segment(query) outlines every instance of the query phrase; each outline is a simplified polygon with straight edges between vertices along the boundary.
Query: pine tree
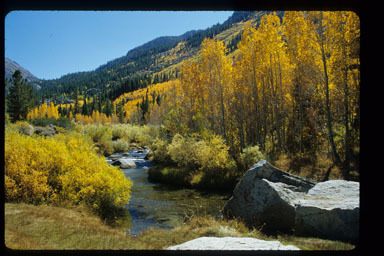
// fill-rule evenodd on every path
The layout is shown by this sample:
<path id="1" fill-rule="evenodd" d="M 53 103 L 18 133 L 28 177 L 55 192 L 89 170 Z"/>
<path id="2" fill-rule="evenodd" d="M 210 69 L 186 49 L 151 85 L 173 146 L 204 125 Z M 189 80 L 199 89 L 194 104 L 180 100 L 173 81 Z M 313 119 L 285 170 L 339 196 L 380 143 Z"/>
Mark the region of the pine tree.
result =
<path id="1" fill-rule="evenodd" d="M 33 89 L 22 76 L 20 71 L 16 70 L 12 76 L 13 82 L 13 86 L 9 87 L 9 92 L 7 104 L 8 110 L 7 108 L 11 121 L 14 122 L 20 120 L 25 120 L 30 109 L 32 109 L 34 104 L 35 100 Z"/>
<path id="2" fill-rule="evenodd" d="M 87 102 L 85 97 L 84 101 L 84 105 L 83 103 L 81 114 L 84 115 L 89 115 L 88 107 Z"/>
<path id="3" fill-rule="evenodd" d="M 146 96 L 142 98 L 142 101 L 140 105 L 140 109 L 142 114 L 141 118 L 144 123 L 145 123 L 145 116 L 149 109 L 149 101 L 148 94 L 148 90 L 147 88 Z"/>
<path id="4" fill-rule="evenodd" d="M 113 111 L 113 107 L 111 102 L 108 98 L 106 101 L 106 103 L 104 107 L 104 111 L 103 111 L 107 117 L 111 116 Z"/>
<path id="5" fill-rule="evenodd" d="M 80 106 L 78 96 L 79 94 L 78 89 L 76 89 L 75 94 L 75 101 L 74 110 L 74 114 L 80 113 Z"/>

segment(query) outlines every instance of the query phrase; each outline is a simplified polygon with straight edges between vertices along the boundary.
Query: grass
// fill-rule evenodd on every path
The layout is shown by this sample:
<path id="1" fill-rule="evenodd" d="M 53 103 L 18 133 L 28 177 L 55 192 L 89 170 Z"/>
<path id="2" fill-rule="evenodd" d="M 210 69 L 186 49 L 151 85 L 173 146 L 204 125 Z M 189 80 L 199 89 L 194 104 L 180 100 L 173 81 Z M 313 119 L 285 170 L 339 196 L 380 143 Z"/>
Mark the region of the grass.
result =
<path id="1" fill-rule="evenodd" d="M 190 186 L 189 179 L 189 171 L 185 169 L 177 167 L 164 167 L 160 165 L 156 165 L 158 166 L 151 167 L 148 171 L 149 179 L 156 182 L 159 182 L 167 184 L 176 185 L 183 187 L 184 186 L 185 187 Z"/>
<path id="2" fill-rule="evenodd" d="M 111 243 L 115 249 L 121 249 L 127 246 L 124 242 L 126 235 L 122 232 L 116 229 L 106 226 L 98 217 L 93 215 L 83 207 L 79 207 L 74 209 L 68 209 L 50 206 L 37 206 L 25 204 L 15 204 L 5 203 L 5 243 L 8 248 L 15 249 L 37 249 L 41 250 L 48 249 L 110 249 Z"/>
<path id="3" fill-rule="evenodd" d="M 5 243 L 8 248 L 26 250 L 36 249 L 40 250 L 51 249 L 59 250 L 68 249 L 80 249 L 91 250 L 95 249 L 112 250 L 148 250 L 159 250 L 203 236 L 228 237 L 252 237 L 265 240 L 278 240 L 285 244 L 291 244 L 306 250 L 349 250 L 355 247 L 350 244 L 320 239 L 288 236 L 269 237 L 257 230 L 250 230 L 241 222 L 237 220 L 217 220 L 209 216 L 197 217 L 192 217 L 185 223 L 171 230 L 162 230 L 150 229 L 143 232 L 136 237 L 127 236 L 124 231 L 108 226 L 84 207 L 63 208 L 43 205 L 39 206 L 25 204 L 5 203 Z"/>
<path id="4" fill-rule="evenodd" d="M 316 182 L 320 182 L 326 180 L 344 179 L 343 178 L 341 171 L 338 167 L 334 165 L 330 156 L 326 154 L 322 153 L 317 153 L 315 157 L 314 156 L 315 162 L 312 157 L 306 156 L 301 156 L 299 154 L 292 156 L 283 153 L 278 156 L 276 160 L 272 162 L 273 165 L 283 170 L 298 176 L 312 180 Z M 359 181 L 359 174 L 353 171 L 353 177 L 355 181 Z"/>
<path id="5" fill-rule="evenodd" d="M 236 185 L 237 181 L 234 177 L 228 175 L 228 173 L 219 176 L 219 174 L 213 174 L 201 171 L 191 171 L 185 168 L 179 167 L 168 167 L 160 165 L 156 165 L 158 166 L 151 167 L 148 172 L 149 178 L 151 181 L 182 187 L 201 189 L 206 189 L 221 190 L 232 191 Z"/>

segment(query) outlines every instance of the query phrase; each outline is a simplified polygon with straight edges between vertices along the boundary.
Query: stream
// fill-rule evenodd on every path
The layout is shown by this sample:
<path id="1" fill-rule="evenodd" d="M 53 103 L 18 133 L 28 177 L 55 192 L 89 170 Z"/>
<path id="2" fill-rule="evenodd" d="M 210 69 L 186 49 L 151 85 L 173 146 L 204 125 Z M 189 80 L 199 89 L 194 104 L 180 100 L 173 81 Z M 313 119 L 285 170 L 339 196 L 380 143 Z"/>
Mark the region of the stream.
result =
<path id="1" fill-rule="evenodd" d="M 148 152 L 147 150 L 135 149 L 125 153 L 115 153 L 107 157 L 107 161 L 110 165 L 115 161 L 121 159 L 132 159 L 136 165 L 136 168 L 125 169 L 121 169 L 126 176 L 132 180 L 133 184 L 131 191 L 130 203 L 124 207 L 129 211 L 129 220 L 125 222 L 124 226 L 126 229 L 127 234 L 134 236 L 145 230 L 150 228 L 159 229 L 170 229 L 185 222 L 189 216 L 194 216 L 209 215 L 220 219 L 222 215 L 221 211 L 230 196 L 230 193 L 224 193 L 191 189 L 186 189 L 163 184 L 150 182 L 148 179 L 148 169 L 154 165 L 151 162 L 144 159 Z"/>

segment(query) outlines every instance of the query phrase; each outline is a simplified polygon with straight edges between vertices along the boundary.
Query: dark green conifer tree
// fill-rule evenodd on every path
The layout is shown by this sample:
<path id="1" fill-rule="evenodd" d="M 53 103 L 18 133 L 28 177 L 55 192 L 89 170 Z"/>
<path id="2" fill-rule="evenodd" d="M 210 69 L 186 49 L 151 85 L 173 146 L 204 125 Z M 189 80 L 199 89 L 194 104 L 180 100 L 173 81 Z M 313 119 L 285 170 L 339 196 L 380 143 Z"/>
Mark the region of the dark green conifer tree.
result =
<path id="1" fill-rule="evenodd" d="M 75 100 L 74 113 L 73 113 L 74 115 L 80 113 L 80 107 L 78 97 L 78 95 L 79 93 L 77 88 L 75 91 Z"/>
<path id="2" fill-rule="evenodd" d="M 108 98 L 106 101 L 106 103 L 104 107 L 104 111 L 103 111 L 108 117 L 112 115 L 113 109 L 113 107 L 111 102 Z"/>
<path id="3" fill-rule="evenodd" d="M 89 112 L 86 97 L 84 100 L 84 105 L 83 103 L 81 114 L 84 115 L 89 115 Z"/>
<path id="4" fill-rule="evenodd" d="M 33 108 L 36 101 L 32 86 L 28 84 L 26 80 L 22 76 L 20 71 L 16 70 L 12 76 L 13 85 L 9 89 L 9 93 L 7 101 L 7 110 L 9 114 L 11 122 L 15 122 L 19 120 L 25 120 L 27 116 L 29 110 Z"/>

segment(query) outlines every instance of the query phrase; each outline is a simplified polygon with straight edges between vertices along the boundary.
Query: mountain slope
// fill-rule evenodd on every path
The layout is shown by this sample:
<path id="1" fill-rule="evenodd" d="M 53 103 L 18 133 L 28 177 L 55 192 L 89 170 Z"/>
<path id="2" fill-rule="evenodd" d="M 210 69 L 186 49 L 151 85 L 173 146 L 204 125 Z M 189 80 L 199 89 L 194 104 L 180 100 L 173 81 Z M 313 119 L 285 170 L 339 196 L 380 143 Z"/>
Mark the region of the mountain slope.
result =
<path id="1" fill-rule="evenodd" d="M 129 51 L 126 55 L 108 62 L 93 71 L 69 74 L 54 80 L 46 80 L 42 82 L 42 88 L 41 93 L 44 98 L 55 96 L 61 96 L 65 93 L 69 97 L 74 98 L 76 89 L 81 95 L 92 97 L 97 94 L 103 97 L 112 100 L 118 97 L 123 93 L 133 91 L 145 87 L 149 84 L 156 82 L 164 82 L 177 76 L 179 67 L 182 60 L 199 56 L 200 45 L 204 38 L 216 38 L 223 41 L 227 47 L 230 54 L 235 54 L 237 46 L 237 42 L 240 40 L 243 27 L 248 19 L 253 24 L 257 24 L 263 15 L 270 13 L 267 11 L 235 11 L 231 17 L 221 24 L 214 25 L 204 30 L 193 31 L 189 31 L 179 36 L 169 36 L 159 37 Z M 278 12 L 280 18 L 283 12 Z"/>
<path id="2" fill-rule="evenodd" d="M 111 61 L 97 68 L 96 70 L 102 70 L 115 69 L 130 62 L 136 62 L 143 58 L 150 56 L 157 53 L 166 51 L 176 46 L 180 42 L 187 39 L 193 35 L 198 32 L 196 30 L 192 30 L 185 33 L 179 36 L 165 36 L 159 37 L 148 42 L 129 51 L 128 51 L 126 55 Z"/>
<path id="3" fill-rule="evenodd" d="M 16 70 L 20 70 L 21 73 L 23 77 L 24 78 L 36 89 L 40 89 L 40 84 L 39 86 L 40 80 L 40 79 L 35 76 L 30 72 L 24 68 L 14 61 L 8 58 L 5 58 L 5 78 L 12 80 L 12 76 L 13 74 Z"/>

